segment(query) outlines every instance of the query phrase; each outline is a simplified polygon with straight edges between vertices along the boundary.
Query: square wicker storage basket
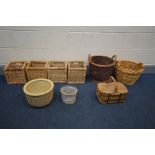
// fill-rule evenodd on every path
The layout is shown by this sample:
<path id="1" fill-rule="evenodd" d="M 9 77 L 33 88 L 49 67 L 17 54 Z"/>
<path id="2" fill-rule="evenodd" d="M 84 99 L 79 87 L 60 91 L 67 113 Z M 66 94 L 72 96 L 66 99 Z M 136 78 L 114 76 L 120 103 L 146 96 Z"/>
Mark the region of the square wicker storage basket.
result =
<path id="1" fill-rule="evenodd" d="M 30 61 L 27 66 L 26 69 L 26 70 L 28 81 L 39 78 L 46 78 L 47 80 L 47 68 L 48 62 L 44 61 Z"/>
<path id="2" fill-rule="evenodd" d="M 67 81 L 67 62 L 65 61 L 50 61 L 47 68 L 48 75 L 48 79 L 53 80 L 51 81 L 58 83 L 56 82 L 61 83 L 66 83 Z"/>
<path id="3" fill-rule="evenodd" d="M 87 70 L 86 66 L 83 61 L 69 61 L 68 64 L 68 83 L 76 83 L 74 84 L 79 83 L 85 83 L 86 74 L 86 70 Z"/>
<path id="4" fill-rule="evenodd" d="M 13 61 L 15 62 L 10 62 L 9 64 L 5 66 L 4 71 L 6 79 L 8 84 L 15 84 L 26 83 L 27 81 L 25 69 L 27 64 L 25 61 Z"/>

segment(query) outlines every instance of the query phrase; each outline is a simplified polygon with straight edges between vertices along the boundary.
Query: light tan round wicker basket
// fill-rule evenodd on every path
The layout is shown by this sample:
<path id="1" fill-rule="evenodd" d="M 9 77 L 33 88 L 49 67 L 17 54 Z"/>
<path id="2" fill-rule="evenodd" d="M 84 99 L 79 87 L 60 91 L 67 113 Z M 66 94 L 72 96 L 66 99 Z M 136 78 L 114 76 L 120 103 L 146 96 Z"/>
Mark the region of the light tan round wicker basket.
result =
<path id="1" fill-rule="evenodd" d="M 40 78 L 42 79 L 35 79 L 30 81 L 24 85 L 23 90 L 27 99 L 28 103 L 32 106 L 37 107 L 42 107 L 48 105 L 52 101 L 53 97 L 54 84 L 53 83 L 51 80 Z"/>
<path id="2" fill-rule="evenodd" d="M 141 74 L 142 74 L 144 69 L 144 65 L 142 63 L 138 63 L 130 61 L 125 61 L 126 60 L 122 61 L 117 61 L 115 65 L 116 71 L 116 81 L 123 83 L 127 85 L 131 85 L 135 83 L 139 78 Z"/>

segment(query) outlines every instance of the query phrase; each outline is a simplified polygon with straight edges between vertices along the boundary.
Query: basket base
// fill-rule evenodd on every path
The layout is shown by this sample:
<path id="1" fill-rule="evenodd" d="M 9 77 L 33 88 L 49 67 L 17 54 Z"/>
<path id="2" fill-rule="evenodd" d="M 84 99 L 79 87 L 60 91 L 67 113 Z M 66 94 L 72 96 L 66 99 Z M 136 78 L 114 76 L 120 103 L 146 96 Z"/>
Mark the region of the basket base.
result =
<path id="1" fill-rule="evenodd" d="M 112 99 L 110 101 L 108 97 L 107 99 L 105 98 L 106 99 L 101 98 L 99 94 L 98 93 L 97 91 L 96 94 L 96 95 L 98 99 L 99 103 L 100 104 L 104 104 L 102 105 L 107 104 L 115 104 L 124 103 L 126 99 L 127 98 L 117 99 L 118 100 Z"/>

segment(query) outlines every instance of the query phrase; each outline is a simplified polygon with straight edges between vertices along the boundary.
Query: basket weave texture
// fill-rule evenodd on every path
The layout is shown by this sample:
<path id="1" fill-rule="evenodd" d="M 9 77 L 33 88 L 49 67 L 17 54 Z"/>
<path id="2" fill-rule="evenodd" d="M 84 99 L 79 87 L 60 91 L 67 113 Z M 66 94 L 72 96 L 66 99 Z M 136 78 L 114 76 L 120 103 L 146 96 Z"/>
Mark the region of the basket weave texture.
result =
<path id="1" fill-rule="evenodd" d="M 25 69 L 27 64 L 27 62 L 23 61 L 14 61 L 16 62 L 11 62 L 7 65 L 5 66 L 4 71 L 7 83 L 10 84 L 19 84 L 26 83 L 27 81 Z"/>
<path id="2" fill-rule="evenodd" d="M 75 83 L 73 84 L 80 83 L 85 83 L 86 74 L 86 70 L 87 70 L 86 66 L 83 61 L 69 61 L 68 64 L 68 83 Z"/>
<path id="3" fill-rule="evenodd" d="M 113 73 L 116 59 L 116 55 L 115 55 L 111 58 L 104 56 L 91 56 L 89 53 L 89 66 L 91 79 L 94 81 L 99 82 L 107 81 Z"/>
<path id="4" fill-rule="evenodd" d="M 27 100 L 30 105 L 36 107 L 42 107 L 48 105 L 52 101 L 53 97 L 53 95 L 54 85 L 52 81 L 47 79 L 35 79 L 30 81 L 24 85 L 23 90 L 25 94 Z"/>
<path id="5" fill-rule="evenodd" d="M 26 70 L 28 81 L 39 78 L 47 78 L 47 68 L 48 62 L 44 61 L 30 61 L 27 66 L 26 69 Z"/>
<path id="6" fill-rule="evenodd" d="M 125 102 L 128 92 L 127 88 L 121 83 L 115 81 L 115 80 L 112 76 L 109 81 L 105 83 L 98 83 L 97 85 L 96 94 L 100 103 L 102 104 L 111 103 L 120 103 Z"/>
<path id="7" fill-rule="evenodd" d="M 48 77 L 48 79 L 52 80 L 53 82 L 60 83 L 66 83 L 67 81 L 67 62 L 65 61 L 50 61 L 47 67 Z"/>
<path id="8" fill-rule="evenodd" d="M 142 73 L 143 73 L 144 69 L 144 65 L 142 63 L 138 63 L 129 61 L 117 61 L 115 66 L 116 70 L 115 69 L 116 74 L 115 72 L 116 76 L 116 80 L 127 85 L 133 85 L 139 78 Z"/>

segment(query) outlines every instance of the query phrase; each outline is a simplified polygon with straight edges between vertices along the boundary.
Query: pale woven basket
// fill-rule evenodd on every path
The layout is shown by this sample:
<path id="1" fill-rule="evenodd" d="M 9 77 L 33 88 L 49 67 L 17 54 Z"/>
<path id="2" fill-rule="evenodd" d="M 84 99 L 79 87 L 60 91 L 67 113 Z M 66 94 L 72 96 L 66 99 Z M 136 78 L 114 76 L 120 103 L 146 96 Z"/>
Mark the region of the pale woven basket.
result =
<path id="1" fill-rule="evenodd" d="M 13 61 L 15 62 L 11 62 L 5 66 L 4 71 L 7 83 L 10 84 L 22 84 L 27 82 L 26 72 L 25 70 L 27 63 L 28 62 L 22 61 Z"/>
<path id="2" fill-rule="evenodd" d="M 48 75 L 48 79 L 52 80 L 54 83 L 67 83 L 67 62 L 65 61 L 50 61 L 48 64 L 47 69 Z"/>
<path id="3" fill-rule="evenodd" d="M 86 70 L 87 70 L 86 66 L 83 61 L 69 61 L 68 64 L 68 83 L 76 84 L 80 83 L 78 84 L 82 83 L 81 84 L 85 83 L 86 74 Z"/>
<path id="4" fill-rule="evenodd" d="M 133 85 L 140 77 L 144 70 L 144 65 L 142 63 L 138 63 L 130 61 L 125 61 L 125 60 L 123 61 L 117 61 L 115 65 L 116 71 L 115 69 L 116 75 L 116 81 L 123 83 L 127 85 Z"/>
<path id="5" fill-rule="evenodd" d="M 44 79 L 40 78 L 42 79 L 37 79 L 29 81 L 29 82 L 24 85 L 23 90 L 27 99 L 28 102 L 31 106 L 36 107 L 42 107 L 47 105 L 50 104 L 53 98 L 53 95 L 54 85 L 52 81 L 47 79 Z"/>
<path id="6" fill-rule="evenodd" d="M 26 69 L 26 70 L 28 81 L 39 78 L 46 78 L 47 80 L 47 68 L 48 62 L 46 61 L 30 61 L 27 66 Z"/>

